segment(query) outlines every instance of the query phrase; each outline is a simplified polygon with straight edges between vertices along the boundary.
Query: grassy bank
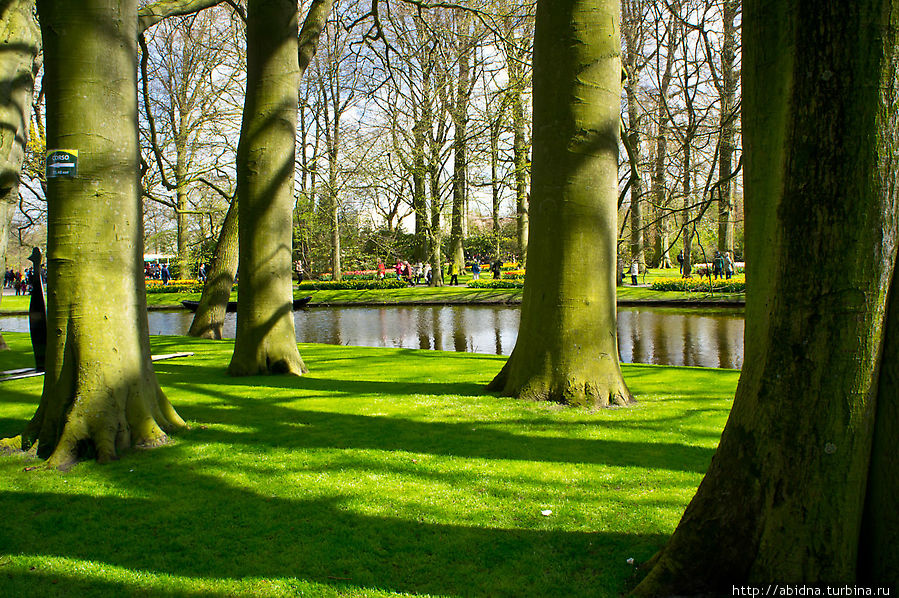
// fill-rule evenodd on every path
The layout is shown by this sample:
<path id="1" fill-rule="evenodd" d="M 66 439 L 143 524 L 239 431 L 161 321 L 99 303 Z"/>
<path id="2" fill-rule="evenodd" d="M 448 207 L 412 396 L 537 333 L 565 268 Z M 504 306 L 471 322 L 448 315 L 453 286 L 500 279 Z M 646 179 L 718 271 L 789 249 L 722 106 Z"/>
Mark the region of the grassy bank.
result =
<path id="1" fill-rule="evenodd" d="M 646 560 L 672 531 L 708 465 L 731 404 L 737 371 L 626 365 L 625 376 L 640 401 L 635 407 L 590 413 L 486 395 L 482 387 L 502 366 L 503 357 L 423 351 L 300 345 L 311 373 L 301 378 L 263 377 L 232 379 L 223 374 L 233 344 L 176 337 L 154 338 L 153 353 L 194 350 L 194 357 L 156 363 L 163 388 L 192 427 L 163 448 L 127 453 L 122 460 L 105 466 L 84 462 L 65 474 L 38 469 L 27 472 L 21 456 L 0 456 L 0 510 L 0 585 L 9 596 L 236 596 L 390 596 L 420 594 L 451 596 L 617 596 L 635 574 L 627 559 Z M 17 435 L 37 405 L 41 378 L 3 383 L 0 389 L 0 436 Z M 13 351 L 0 354 L 0 370 L 29 365 L 27 336 L 7 333 Z"/>
<path id="2" fill-rule="evenodd" d="M 294 291 L 295 298 L 312 295 L 311 305 L 394 304 L 407 304 L 411 303 L 434 304 L 521 303 L 522 289 L 472 289 L 465 286 L 471 279 L 470 275 L 460 277 L 460 286 L 433 287 L 421 286 L 384 290 L 336 290 Z M 677 270 L 652 270 L 645 276 L 640 278 L 638 286 L 625 285 L 618 288 L 618 302 L 624 304 L 655 303 L 679 303 L 699 305 L 713 303 L 742 303 L 744 295 L 740 293 L 724 293 L 655 291 L 647 287 L 655 280 L 679 277 Z M 179 308 L 181 300 L 198 300 L 201 293 L 149 293 L 146 298 L 150 309 Z M 0 313 L 23 313 L 28 311 L 29 297 L 4 296 L 0 304 Z M 232 301 L 237 299 L 236 291 L 232 296 Z"/>

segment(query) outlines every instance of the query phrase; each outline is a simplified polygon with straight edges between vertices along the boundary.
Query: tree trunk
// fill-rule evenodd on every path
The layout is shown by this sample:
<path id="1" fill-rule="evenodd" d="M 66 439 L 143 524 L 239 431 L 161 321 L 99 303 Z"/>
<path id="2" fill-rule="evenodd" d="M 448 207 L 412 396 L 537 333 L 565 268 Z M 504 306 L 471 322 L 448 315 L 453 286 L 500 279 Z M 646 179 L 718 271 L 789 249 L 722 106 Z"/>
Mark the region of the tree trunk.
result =
<path id="1" fill-rule="evenodd" d="M 630 190 L 630 241 L 631 259 L 639 262 L 641 269 L 645 268 L 642 207 L 643 183 L 638 171 L 633 174 Z M 637 79 L 627 85 L 626 92 L 629 120 L 628 140 L 633 154 L 631 158 L 635 169 L 640 167 L 640 133 L 641 121 L 636 93 Z M 639 73 L 632 73 L 633 77 L 638 77 Z M 630 53 L 637 50 L 629 50 Z"/>
<path id="2" fill-rule="evenodd" d="M 490 144 L 491 178 L 492 206 L 491 212 L 492 222 L 492 233 L 494 244 L 493 260 L 500 260 L 500 239 L 501 235 L 500 222 L 500 211 L 501 203 L 499 169 L 499 144 L 500 130 L 502 122 L 502 114 L 498 114 L 496 119 L 490 126 Z"/>
<path id="3" fill-rule="evenodd" d="M 737 41 L 735 22 L 740 0 L 724 0 L 723 5 L 723 44 L 721 60 L 721 83 L 722 87 L 721 108 L 719 174 L 720 182 L 718 200 L 718 251 L 725 252 L 734 252 L 734 208 L 733 185 L 730 179 L 733 171 L 733 157 L 735 152 L 736 114 L 734 114 L 737 82 L 737 77 L 734 68 Z"/>
<path id="4" fill-rule="evenodd" d="M 298 27 L 298 4 L 289 0 L 251 0 L 248 5 L 247 26 L 247 88 L 237 160 L 237 189 L 239 216 L 239 295 L 235 347 L 229 367 L 231 375 L 251 375 L 267 373 L 286 373 L 299 375 L 307 371 L 297 349 L 292 307 L 291 232 L 299 73 L 297 45 Z"/>
<path id="5" fill-rule="evenodd" d="M 48 148 L 78 149 L 78 172 L 74 179 L 53 178 L 48 181 L 48 329 L 47 366 L 39 408 L 22 435 L 23 450 L 37 442 L 37 453 L 53 467 L 66 467 L 82 456 L 95 455 L 100 462 L 116 458 L 120 450 L 135 446 L 152 446 L 166 442 L 166 433 L 184 426 L 158 385 L 151 363 L 142 264 L 143 242 L 138 161 L 136 43 L 137 1 L 85 0 L 73 11 L 68 1 L 42 0 L 38 3 L 44 43 Z"/>
<path id="6" fill-rule="evenodd" d="M 413 260 L 417 262 L 425 262 L 429 259 L 428 221 L 426 189 L 425 142 L 424 120 L 418 113 L 418 107 L 414 106 L 416 117 L 413 132 L 412 164 L 413 194 L 412 205 L 414 213 L 415 225 L 413 248 Z"/>
<path id="7" fill-rule="evenodd" d="M 617 187 L 620 78 L 619 0 L 560 0 L 554 3 L 538 2 L 534 54 L 534 143 L 530 248 L 518 339 L 510 358 L 489 388 L 520 398 L 552 401 L 581 406 L 601 406 L 630 403 L 632 398 L 620 372 L 617 343 L 615 274 L 617 226 Z"/>
<path id="8" fill-rule="evenodd" d="M 458 42 L 459 48 L 457 90 L 455 105 L 452 111 L 454 126 L 453 148 L 454 156 L 454 166 L 452 184 L 453 199 L 451 219 L 450 248 L 451 259 L 461 270 L 465 263 L 464 250 L 463 246 L 467 178 L 467 159 L 466 155 L 467 143 L 468 104 L 470 100 L 470 55 L 473 49 L 468 38 L 468 21 L 464 16 L 460 16 L 461 26 Z"/>
<path id="9" fill-rule="evenodd" d="M 744 2 L 744 134 L 748 151 L 745 160 L 747 274 L 746 357 L 733 408 L 712 464 L 674 534 L 635 595 L 731 594 L 734 584 L 775 582 L 830 585 L 854 583 L 867 568 L 879 586 L 896 584 L 896 545 L 884 542 L 897 536 L 894 492 L 884 503 L 884 492 L 895 486 L 894 425 L 895 403 L 895 320 L 885 324 L 885 306 L 895 267 L 899 189 L 899 68 L 899 7 L 894 0 L 863 0 L 850 4 L 750 1 Z M 867 498 L 866 522 L 877 524 L 879 540 L 861 534 L 862 512 Z M 860 538 L 870 552 L 859 554 Z"/>
<path id="10" fill-rule="evenodd" d="M 19 179 L 25 153 L 34 84 L 33 65 L 40 47 L 40 31 L 34 15 L 35 0 L 15 0 L 4 4 L 0 13 L 0 95 L 5 99 L 0 108 L 0 272 L 6 273 L 9 229 L 19 197 L 18 191 Z M 0 350 L 8 349 L 6 342 L 0 334 Z"/>
<path id="11" fill-rule="evenodd" d="M 227 305 L 238 268 L 238 203 L 235 198 L 231 203 L 221 227 L 211 263 L 208 268 L 207 277 L 197 310 L 193 318 L 188 332 L 188 336 L 221 340 Z"/>
<path id="12" fill-rule="evenodd" d="M 518 255 L 522 268 L 527 262 L 530 223 L 528 191 L 528 166 L 526 124 L 523 107 L 522 90 L 514 87 L 512 91 L 511 109 L 513 128 L 513 153 L 516 200 L 516 226 Z"/>

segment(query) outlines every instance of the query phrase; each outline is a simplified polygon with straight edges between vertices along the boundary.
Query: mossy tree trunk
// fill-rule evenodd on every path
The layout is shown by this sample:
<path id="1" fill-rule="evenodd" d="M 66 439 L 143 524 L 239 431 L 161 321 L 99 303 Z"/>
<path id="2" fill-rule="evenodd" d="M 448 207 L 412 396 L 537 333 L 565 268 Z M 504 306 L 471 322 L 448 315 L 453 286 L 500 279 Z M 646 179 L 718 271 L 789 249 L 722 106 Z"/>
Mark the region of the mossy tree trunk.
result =
<path id="1" fill-rule="evenodd" d="M 734 404 L 712 464 L 674 534 L 634 594 L 641 596 L 730 593 L 734 584 L 771 582 L 844 585 L 864 577 L 877 586 L 897 584 L 895 492 L 896 388 L 896 309 L 886 316 L 888 290 L 895 282 L 899 189 L 899 50 L 899 4 L 894 0 L 862 0 L 851 3 L 744 1 L 743 48 L 747 274 L 746 357 Z M 861 524 L 864 518 L 873 534 L 862 535 Z"/>
<path id="2" fill-rule="evenodd" d="M 237 159 L 237 187 L 239 218 L 239 295 L 235 347 L 229 367 L 231 375 L 251 375 L 267 373 L 286 373 L 299 375 L 307 371 L 297 348 L 292 307 L 292 270 L 291 233 L 299 74 L 297 43 L 298 29 L 298 7 L 292 0 L 249 0 L 247 15 L 247 87 Z"/>
<path id="3" fill-rule="evenodd" d="M 151 365 L 142 264 L 143 251 L 138 156 L 136 73 L 137 0 L 83 0 L 74 11 L 69 1 L 41 0 L 38 4 L 44 44 L 48 148 L 78 149 L 78 173 L 74 179 L 51 178 L 48 182 L 48 337 L 46 372 L 39 408 L 21 437 L 23 450 L 37 442 L 37 455 L 48 459 L 49 466 L 66 467 L 82 456 L 95 455 L 100 462 L 115 458 L 122 448 L 163 444 L 167 433 L 185 425 L 159 387 Z"/>
<path id="4" fill-rule="evenodd" d="M 615 0 L 541 0 L 537 7 L 534 59 L 533 159 L 528 270 L 523 296 L 519 336 L 510 358 L 489 388 L 517 397 L 589 406 L 630 403 L 632 397 L 621 375 L 617 348 L 615 284 L 620 73 L 619 2 Z"/>
<path id="5" fill-rule="evenodd" d="M 0 95 L 4 100 L 0 106 L 0 272 L 6 273 L 6 259 L 10 225 L 19 197 L 19 178 L 25 154 L 34 83 L 33 64 L 40 48 L 40 30 L 34 15 L 35 0 L 13 0 L 0 5 Z M 0 351 L 9 348 L 0 334 Z"/>

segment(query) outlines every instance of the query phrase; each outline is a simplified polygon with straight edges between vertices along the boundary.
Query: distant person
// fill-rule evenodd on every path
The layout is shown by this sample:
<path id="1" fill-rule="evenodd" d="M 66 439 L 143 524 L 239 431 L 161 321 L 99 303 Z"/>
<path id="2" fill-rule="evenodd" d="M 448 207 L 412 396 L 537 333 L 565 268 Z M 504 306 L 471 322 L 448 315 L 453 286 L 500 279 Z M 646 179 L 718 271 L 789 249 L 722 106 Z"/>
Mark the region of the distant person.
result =
<path id="1" fill-rule="evenodd" d="M 385 276 L 386 272 L 386 267 L 383 262 L 379 260 L 377 265 L 378 277 L 379 280 L 383 280 Z"/>
<path id="2" fill-rule="evenodd" d="M 724 252 L 724 265 L 725 277 L 729 280 L 735 272 L 735 263 L 729 251 Z"/>
<path id="3" fill-rule="evenodd" d="M 455 260 L 451 260 L 448 266 L 448 271 L 450 278 L 449 285 L 458 285 L 458 281 L 459 267 Z"/>
<path id="4" fill-rule="evenodd" d="M 639 261 L 635 258 L 632 262 L 630 269 L 630 272 L 632 283 L 635 287 L 638 283 L 638 277 L 640 268 Z"/>
<path id="5" fill-rule="evenodd" d="M 305 273 L 301 259 L 295 262 L 295 268 L 297 275 L 298 283 L 303 283 Z"/>
<path id="6" fill-rule="evenodd" d="M 678 254 L 677 256 L 677 260 L 679 265 L 679 273 L 683 274 L 684 272 L 684 254 L 682 249 Z"/>
<path id="7" fill-rule="evenodd" d="M 425 280 L 427 285 L 430 285 L 432 281 L 432 269 L 430 263 L 425 263 L 423 267 L 423 276 Z"/>
<path id="8" fill-rule="evenodd" d="M 419 260 L 413 267 L 413 280 L 415 285 L 421 284 L 421 280 L 423 269 L 423 265 Z"/>
<path id="9" fill-rule="evenodd" d="M 724 278 L 725 261 L 721 253 L 716 250 L 712 266 L 713 274 L 714 279 Z"/>
<path id="10" fill-rule="evenodd" d="M 479 261 L 477 258 L 472 264 L 471 268 L 472 276 L 472 280 L 475 281 L 479 280 L 480 272 L 480 266 Z"/>
<path id="11" fill-rule="evenodd" d="M 403 279 L 407 284 L 412 285 L 414 284 L 412 280 L 412 270 L 410 264 L 404 260 L 402 270 Z"/>
<path id="12" fill-rule="evenodd" d="M 401 260 L 397 259 L 395 267 L 396 279 L 401 280 L 402 278 L 402 274 L 403 264 Z"/>
<path id="13" fill-rule="evenodd" d="M 201 261 L 198 271 L 198 279 L 200 283 L 205 283 L 207 278 L 207 273 L 205 263 Z"/>
<path id="14" fill-rule="evenodd" d="M 502 270 L 502 262 L 498 257 L 492 264 L 492 271 L 494 279 L 500 279 Z"/>
<path id="15" fill-rule="evenodd" d="M 161 265 L 160 274 L 163 285 L 168 285 L 170 279 L 170 275 L 167 264 Z"/>

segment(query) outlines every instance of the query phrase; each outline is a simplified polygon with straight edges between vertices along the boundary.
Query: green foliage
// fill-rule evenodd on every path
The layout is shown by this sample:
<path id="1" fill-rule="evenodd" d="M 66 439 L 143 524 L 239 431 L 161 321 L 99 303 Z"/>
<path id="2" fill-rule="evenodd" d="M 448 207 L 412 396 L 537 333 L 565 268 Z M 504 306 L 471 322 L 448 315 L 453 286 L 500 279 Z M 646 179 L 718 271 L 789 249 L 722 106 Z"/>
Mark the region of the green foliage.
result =
<path id="1" fill-rule="evenodd" d="M 296 288 L 301 291 L 326 290 L 379 290 L 404 288 L 409 286 L 406 282 L 392 278 L 386 278 L 382 280 L 376 280 L 354 279 L 338 281 L 310 281 L 301 283 Z"/>
<path id="2" fill-rule="evenodd" d="M 506 278 L 493 280 L 489 279 L 473 281 L 469 282 L 467 286 L 470 288 L 487 289 L 518 289 L 523 288 L 524 284 L 523 275 L 521 278 L 511 279 Z"/>
<path id="3" fill-rule="evenodd" d="M 225 372 L 234 343 L 175 337 L 152 338 L 153 354 L 192 351 L 195 356 L 154 363 L 162 388 L 191 427 L 161 448 L 128 452 L 107 466 L 86 461 L 63 475 L 16 455 L 0 454 L 0 508 L 5 513 L 0 556 L 4 596 L 309 596 L 369 598 L 395 596 L 621 596 L 635 572 L 626 560 L 646 561 L 667 541 L 708 466 L 730 408 L 738 371 L 623 365 L 624 376 L 640 401 L 636 407 L 588 412 L 484 394 L 483 386 L 501 369 L 503 356 L 313 345 L 300 346 L 311 373 L 301 377 L 228 377 Z M 34 378 L 4 383 L 0 412 L 0 437 L 18 434 L 39 403 L 42 379 Z M 28 335 L 8 334 L 12 351 L 0 353 L 0 370 L 27 366 Z"/>
<path id="4" fill-rule="evenodd" d="M 690 279 L 671 279 L 657 280 L 653 282 L 650 288 L 655 291 L 711 292 L 740 293 L 745 293 L 745 280 L 740 279 L 722 280 L 713 280 L 710 286 L 708 278 L 692 278 Z"/>

